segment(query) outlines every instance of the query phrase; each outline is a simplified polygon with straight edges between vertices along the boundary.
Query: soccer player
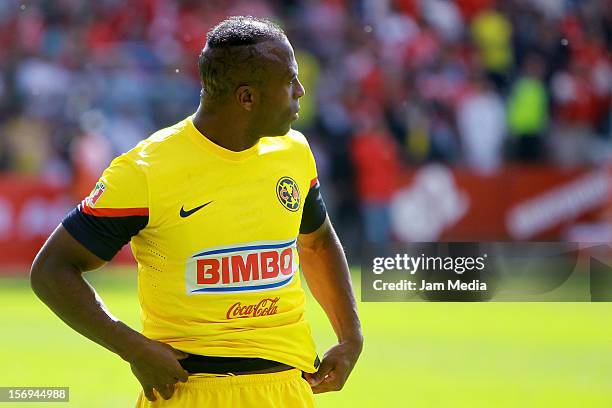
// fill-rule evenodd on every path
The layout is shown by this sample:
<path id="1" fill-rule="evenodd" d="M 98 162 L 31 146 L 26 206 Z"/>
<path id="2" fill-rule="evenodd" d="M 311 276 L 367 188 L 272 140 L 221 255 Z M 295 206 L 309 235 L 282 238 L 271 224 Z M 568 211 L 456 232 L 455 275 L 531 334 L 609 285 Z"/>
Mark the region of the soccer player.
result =
<path id="1" fill-rule="evenodd" d="M 303 135 L 289 127 L 298 116 L 299 98 L 304 95 L 293 50 L 283 31 L 269 21 L 246 17 L 233 17 L 221 22 L 209 32 L 199 60 L 202 88 L 201 104 L 193 115 L 168 128 L 160 130 L 111 163 L 87 198 L 68 214 L 41 249 L 31 268 L 31 284 L 36 294 L 70 327 L 125 359 L 143 387 L 137 407 L 255 406 L 314 407 L 313 393 L 341 390 L 361 351 L 363 341 L 346 259 L 326 212 L 319 188 L 314 158 Z M 138 293 L 142 311 L 142 335 L 112 316 L 81 273 L 103 266 L 129 241 L 138 264 Z M 299 266 L 312 292 L 327 315 L 339 340 L 319 361 L 304 312 L 304 299 Z"/>

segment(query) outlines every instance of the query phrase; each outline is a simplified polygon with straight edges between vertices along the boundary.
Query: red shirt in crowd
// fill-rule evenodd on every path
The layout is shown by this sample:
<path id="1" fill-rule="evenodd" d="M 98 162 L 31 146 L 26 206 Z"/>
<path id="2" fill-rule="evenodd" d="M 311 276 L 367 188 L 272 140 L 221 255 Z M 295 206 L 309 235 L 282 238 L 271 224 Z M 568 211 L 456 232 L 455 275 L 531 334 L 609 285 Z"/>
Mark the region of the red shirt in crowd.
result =
<path id="1" fill-rule="evenodd" d="M 395 142 L 388 134 L 381 131 L 372 130 L 356 134 L 351 144 L 351 155 L 356 171 L 356 178 L 360 200 L 366 202 L 388 202 L 397 188 L 400 166 Z"/>

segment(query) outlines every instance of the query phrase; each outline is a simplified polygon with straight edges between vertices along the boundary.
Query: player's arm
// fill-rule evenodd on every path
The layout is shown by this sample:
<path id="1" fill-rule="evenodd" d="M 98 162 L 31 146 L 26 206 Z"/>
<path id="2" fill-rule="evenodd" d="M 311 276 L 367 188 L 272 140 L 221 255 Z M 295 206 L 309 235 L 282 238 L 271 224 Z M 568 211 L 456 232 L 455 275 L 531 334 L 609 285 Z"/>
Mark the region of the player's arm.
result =
<path id="1" fill-rule="evenodd" d="M 113 161 L 103 174 L 92 193 L 65 217 L 61 224 L 52 234 L 40 251 L 32 265 L 30 279 L 33 290 L 46 305 L 65 322 L 78 332 L 113 352 L 130 363 L 133 372 L 140 382 L 147 399 L 155 400 L 155 388 L 164 399 L 172 395 L 173 385 L 179 380 L 186 381 L 187 375 L 178 361 L 184 354 L 156 341 L 147 338 L 118 320 L 109 313 L 99 297 L 83 276 L 83 272 L 98 268 L 114 257 L 116 253 L 149 223 L 148 186 L 145 174 L 128 155 L 123 155 Z"/>
<path id="2" fill-rule="evenodd" d="M 312 387 L 314 393 L 340 390 L 344 385 L 360 354 L 363 346 L 363 338 L 350 276 L 349 268 L 340 242 L 325 211 L 325 207 L 320 196 L 317 183 L 316 187 L 310 191 L 306 201 L 300 234 L 298 238 L 298 249 L 303 274 L 312 293 L 328 317 L 337 336 L 338 343 L 326 352 L 317 373 L 313 374 L 305 374 Z M 316 230 L 311 231 L 313 225 L 320 225 Z"/>
<path id="3" fill-rule="evenodd" d="M 148 399 L 155 400 L 154 387 L 164 399 L 170 398 L 173 392 L 172 384 L 187 380 L 187 374 L 176 360 L 185 357 L 183 353 L 159 342 L 151 340 L 126 325 L 111 315 L 95 291 L 82 276 L 83 272 L 99 268 L 106 262 L 93 254 L 68 233 L 61 224 L 51 235 L 38 254 L 31 268 L 30 279 L 32 288 L 36 294 L 55 314 L 76 331 L 118 355 L 131 365 L 132 370 L 141 383 Z"/>

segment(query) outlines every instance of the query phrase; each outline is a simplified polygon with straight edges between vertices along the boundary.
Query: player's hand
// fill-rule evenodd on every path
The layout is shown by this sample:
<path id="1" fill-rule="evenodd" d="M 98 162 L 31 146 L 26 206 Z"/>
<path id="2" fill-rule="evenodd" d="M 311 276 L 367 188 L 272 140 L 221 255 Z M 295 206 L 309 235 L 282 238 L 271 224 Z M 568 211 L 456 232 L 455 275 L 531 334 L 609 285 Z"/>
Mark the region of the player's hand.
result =
<path id="1" fill-rule="evenodd" d="M 178 361 L 187 357 L 187 354 L 175 349 L 169 345 L 158 341 L 147 339 L 143 345 L 132 355 L 127 358 L 132 371 L 142 386 L 145 397 L 150 401 L 156 401 L 155 389 L 165 401 L 170 399 L 174 391 L 174 386 L 178 381 L 185 382 L 188 380 L 188 372 L 182 368 Z"/>
<path id="2" fill-rule="evenodd" d="M 363 339 L 347 341 L 341 342 L 331 348 L 326 352 L 317 372 L 313 374 L 308 373 L 304 373 L 304 378 L 308 381 L 312 388 L 314 394 L 332 391 L 338 391 L 342 389 L 356 363 L 363 346 Z"/>

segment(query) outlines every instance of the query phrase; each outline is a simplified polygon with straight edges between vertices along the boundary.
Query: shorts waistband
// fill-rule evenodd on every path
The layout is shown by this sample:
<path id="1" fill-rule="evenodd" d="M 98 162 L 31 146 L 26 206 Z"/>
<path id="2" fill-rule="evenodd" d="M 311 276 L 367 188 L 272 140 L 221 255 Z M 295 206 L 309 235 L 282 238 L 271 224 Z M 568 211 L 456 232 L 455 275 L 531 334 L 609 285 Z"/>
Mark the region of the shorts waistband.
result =
<path id="1" fill-rule="evenodd" d="M 190 389 L 196 388 L 201 389 L 212 388 L 246 386 L 271 384 L 289 382 L 296 380 L 301 380 L 302 371 L 294 368 L 286 371 L 261 374 L 247 374 L 235 376 L 233 375 L 222 375 L 212 376 L 209 374 L 195 374 L 189 376 L 188 382 L 184 383 L 178 382 L 175 386 L 179 388 Z"/>
<path id="2" fill-rule="evenodd" d="M 187 358 L 179 360 L 179 362 L 183 368 L 190 373 L 223 374 L 231 374 L 240 375 L 253 374 L 259 371 L 265 372 L 285 371 L 293 368 L 276 361 L 268 360 L 260 358 L 232 357 L 206 356 L 190 354 Z"/>

